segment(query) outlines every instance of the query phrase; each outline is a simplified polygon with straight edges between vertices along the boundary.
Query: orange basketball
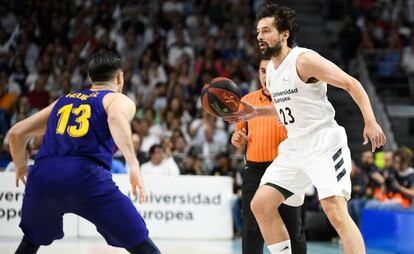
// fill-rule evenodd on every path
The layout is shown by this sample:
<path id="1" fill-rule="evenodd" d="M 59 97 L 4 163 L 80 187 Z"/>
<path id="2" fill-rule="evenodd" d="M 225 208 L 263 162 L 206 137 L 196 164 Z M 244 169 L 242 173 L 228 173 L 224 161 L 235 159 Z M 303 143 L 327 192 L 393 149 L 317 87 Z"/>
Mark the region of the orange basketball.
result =
<path id="1" fill-rule="evenodd" d="M 201 92 L 201 99 L 203 110 L 216 117 L 221 116 L 226 116 L 238 111 L 239 107 L 240 100 L 242 96 L 242 93 L 238 86 L 231 80 L 227 78 L 221 77 L 217 77 L 208 83 L 204 85 L 204 86 Z"/>

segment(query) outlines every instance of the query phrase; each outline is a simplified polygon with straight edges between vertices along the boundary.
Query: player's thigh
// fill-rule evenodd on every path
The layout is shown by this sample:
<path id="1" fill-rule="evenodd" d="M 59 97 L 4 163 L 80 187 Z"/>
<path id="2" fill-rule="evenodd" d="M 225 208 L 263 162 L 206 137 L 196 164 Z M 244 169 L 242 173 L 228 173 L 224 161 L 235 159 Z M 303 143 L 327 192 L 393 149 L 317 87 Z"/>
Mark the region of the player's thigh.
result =
<path id="1" fill-rule="evenodd" d="M 303 204 L 304 199 L 304 195 L 306 191 L 310 186 L 311 182 L 308 176 L 300 168 L 291 166 L 284 166 L 287 165 L 295 165 L 295 163 L 291 162 L 293 160 L 285 160 L 284 157 L 279 156 L 267 169 L 263 177 L 262 177 L 260 185 L 270 187 L 274 189 L 277 193 L 281 193 L 283 198 L 283 203 L 288 205 L 295 206 L 299 206 Z"/>
<path id="2" fill-rule="evenodd" d="M 135 246 L 146 239 L 148 236 L 148 231 L 144 221 L 130 199 L 121 193 L 119 193 L 119 198 L 109 201 L 106 199 L 99 205 L 95 205 L 85 210 L 76 212 L 80 216 L 86 219 L 95 225 L 99 233 L 104 237 L 108 244 L 118 247 L 129 248 Z"/>
<path id="3" fill-rule="evenodd" d="M 21 221 L 19 226 L 30 241 L 37 245 L 47 245 L 53 242 L 53 240 L 59 239 L 63 237 L 63 211 L 52 202 L 50 202 L 50 196 L 47 190 L 44 179 L 45 179 L 47 174 L 51 174 L 48 168 L 42 168 L 38 166 L 33 166 L 29 167 L 29 173 L 22 205 Z"/>
<path id="4" fill-rule="evenodd" d="M 351 191 L 351 184 L 350 173 L 352 169 L 352 164 L 350 152 L 348 146 L 341 146 L 315 157 L 309 164 L 309 168 L 303 171 L 308 175 L 318 192 L 319 199 L 323 199 L 334 196 L 340 196 L 345 197 L 347 201 L 350 199 Z"/>
<path id="5" fill-rule="evenodd" d="M 140 242 L 144 240 L 148 237 L 148 231 L 142 218 L 130 199 L 119 190 L 112 178 L 111 173 L 96 165 L 88 165 L 84 167 L 85 172 L 81 183 L 82 189 L 78 194 L 79 199 L 76 199 L 75 208 L 73 212 L 95 224 L 98 231 L 106 240 L 108 244 L 118 247 L 128 248 L 135 246 Z"/>

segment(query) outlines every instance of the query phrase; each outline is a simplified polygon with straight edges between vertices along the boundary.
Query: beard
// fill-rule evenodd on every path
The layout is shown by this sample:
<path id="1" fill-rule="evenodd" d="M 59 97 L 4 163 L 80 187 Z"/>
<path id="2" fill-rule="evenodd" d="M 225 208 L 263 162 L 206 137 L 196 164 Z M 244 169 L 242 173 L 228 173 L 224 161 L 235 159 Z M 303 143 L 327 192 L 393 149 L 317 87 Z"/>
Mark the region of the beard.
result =
<path id="1" fill-rule="evenodd" d="M 281 42 L 282 41 L 278 40 L 275 45 L 276 46 L 270 47 L 269 44 L 266 42 L 261 42 L 264 43 L 268 46 L 266 48 L 262 50 L 262 56 L 266 58 L 271 58 L 273 56 L 278 56 L 276 55 L 280 54 L 282 47 Z"/>

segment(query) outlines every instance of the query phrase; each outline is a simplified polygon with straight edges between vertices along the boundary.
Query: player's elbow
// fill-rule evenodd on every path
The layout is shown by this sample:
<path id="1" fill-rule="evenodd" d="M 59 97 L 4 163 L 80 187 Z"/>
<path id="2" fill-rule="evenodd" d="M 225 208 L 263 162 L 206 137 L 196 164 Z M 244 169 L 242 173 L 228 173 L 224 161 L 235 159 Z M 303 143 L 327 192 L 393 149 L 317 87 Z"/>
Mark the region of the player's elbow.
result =
<path id="1" fill-rule="evenodd" d="M 358 80 L 350 76 L 343 82 L 342 88 L 349 93 L 351 93 L 359 86 L 361 86 Z"/>
<path id="2" fill-rule="evenodd" d="M 9 141 L 12 142 L 16 141 L 19 138 L 23 136 L 22 128 L 19 126 L 22 124 L 17 123 L 9 130 L 8 135 Z"/>

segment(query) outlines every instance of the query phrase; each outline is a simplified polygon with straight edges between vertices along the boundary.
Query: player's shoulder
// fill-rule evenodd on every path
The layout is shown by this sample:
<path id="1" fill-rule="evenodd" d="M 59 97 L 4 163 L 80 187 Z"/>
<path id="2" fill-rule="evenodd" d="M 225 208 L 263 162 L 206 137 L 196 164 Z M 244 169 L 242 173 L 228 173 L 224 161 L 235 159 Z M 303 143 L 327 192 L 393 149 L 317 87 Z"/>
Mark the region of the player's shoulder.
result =
<path id="1" fill-rule="evenodd" d="M 129 97 L 122 93 L 114 92 L 110 93 L 109 93 L 104 96 L 104 100 L 112 101 L 117 100 L 123 101 L 127 103 L 133 103 L 133 102 Z"/>
<path id="2" fill-rule="evenodd" d="M 103 104 L 106 110 L 110 105 L 114 103 L 118 104 L 124 104 L 124 105 L 132 107 L 132 106 L 135 107 L 135 103 L 127 96 L 121 93 L 116 92 L 110 93 L 109 93 L 104 96 L 103 99 Z"/>
<path id="3" fill-rule="evenodd" d="M 301 48 L 297 50 L 298 57 L 297 55 L 296 63 L 297 65 L 300 64 L 300 65 L 310 63 L 313 61 L 317 60 L 315 59 L 322 57 L 316 51 L 309 49 L 305 48 Z"/>

